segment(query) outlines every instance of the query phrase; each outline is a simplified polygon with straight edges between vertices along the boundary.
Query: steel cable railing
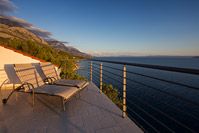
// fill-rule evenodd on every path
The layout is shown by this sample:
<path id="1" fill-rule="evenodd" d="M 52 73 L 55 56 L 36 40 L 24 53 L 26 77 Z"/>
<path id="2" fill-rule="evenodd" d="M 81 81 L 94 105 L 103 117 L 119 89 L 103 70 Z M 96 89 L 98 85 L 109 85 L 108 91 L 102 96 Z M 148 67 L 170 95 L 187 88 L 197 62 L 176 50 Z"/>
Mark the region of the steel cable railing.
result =
<path id="1" fill-rule="evenodd" d="M 145 83 L 138 82 L 138 81 L 127 78 L 129 80 L 137 83 L 147 87 L 151 88 L 155 90 L 160 91 L 164 93 L 175 97 L 183 100 L 189 102 L 198 106 L 199 106 L 199 103 L 193 101 L 179 96 L 173 94 L 162 90 L 151 86 L 149 85 L 143 84 Z M 108 73 L 112 74 L 116 76 L 122 77 L 122 76 L 108 71 L 104 70 L 102 70 Z M 123 82 L 113 79 L 116 81 L 121 83 Z M 105 75 L 110 78 L 112 77 Z M 127 72 L 129 72 L 128 70 Z M 162 79 L 161 81 L 163 81 Z"/>
<path id="2" fill-rule="evenodd" d="M 197 87 L 191 86 L 184 84 L 179 83 L 167 80 L 155 77 L 142 74 L 133 72 L 127 71 L 128 73 L 137 75 L 145 77 L 152 79 L 153 79 L 165 82 L 177 85 L 185 87 L 194 89 L 199 90 L 199 88 Z"/>
<path id="3" fill-rule="evenodd" d="M 154 130 L 158 133 L 161 133 L 159 131 L 148 122 L 142 117 L 134 111 L 132 110 L 134 109 L 128 108 L 131 112 L 132 112 L 143 121 Z M 147 131 L 142 127 L 143 126 L 138 123 L 140 122 L 138 122 L 132 117 L 131 117 L 130 113 L 129 115 L 127 111 L 128 117 L 130 117 L 138 126 L 139 124 L 140 129 L 141 127 L 143 131 L 144 129 L 144 132 L 149 132 Z"/>
<path id="4" fill-rule="evenodd" d="M 127 84 L 126 87 L 132 90 L 128 90 L 129 93 L 128 97 L 132 97 L 144 105 L 145 105 L 145 108 L 150 108 L 163 116 L 168 119 L 169 119 L 185 129 L 186 129 L 192 132 L 195 132 L 195 130 L 185 124 L 164 112 L 162 111 L 158 108 L 153 106 L 144 100 L 139 98 L 139 97 L 129 92 L 134 92 L 134 91 L 143 96 L 151 99 L 158 103 L 162 103 L 161 104 L 181 113 L 184 115 L 197 121 L 199 121 L 199 117 L 191 113 L 189 113 L 177 107 L 167 103 L 154 96 L 142 91 L 142 90 L 138 89 Z M 111 84 L 113 80 L 114 84 L 119 90 L 122 87 L 115 85 L 115 83 L 123 84 L 123 82 L 119 80 L 117 80 L 124 77 L 120 75 L 116 71 L 124 72 L 123 71 L 123 70 L 105 65 L 102 66 L 108 69 L 103 69 L 103 81 L 110 84 Z M 139 67 L 149 68 L 156 69 L 160 70 L 176 72 L 189 74 L 198 75 L 198 70 L 190 69 L 183 69 L 175 70 L 178 68 L 160 66 L 146 65 L 141 64 L 142 66 L 132 63 L 127 63 L 126 65 L 134 66 Z M 182 100 L 195 105 L 199 107 L 199 103 L 197 102 L 183 97 L 166 91 L 153 86 L 145 83 L 143 83 L 140 81 L 129 78 L 126 78 L 127 81 L 136 83 L 138 84 L 157 91 Z M 198 87 L 188 85 L 164 79 L 135 72 L 129 71 L 125 71 L 128 73 L 132 75 L 136 75 L 155 80 L 184 87 L 196 90 L 198 90 Z M 129 100 L 131 99 L 125 99 L 129 102 L 127 103 L 132 105 L 152 119 L 158 123 L 163 127 L 169 131 L 171 132 L 175 132 L 175 131 L 172 126 L 170 128 L 167 122 L 167 124 L 159 120 L 141 107 L 138 106 L 136 102 Z M 127 106 L 129 111 L 133 113 L 141 120 L 153 130 L 156 132 L 160 132 L 158 128 L 154 127 L 154 124 L 150 124 L 152 123 L 143 118 L 144 117 L 137 113 L 137 110 L 132 109 L 131 106 Z M 102 71 L 102 67 L 97 67 L 101 64 L 100 63 L 98 64 L 93 62 L 93 73 L 94 81 L 101 84 L 100 75 L 100 71 Z M 115 91 L 113 92 L 109 92 L 109 94 L 115 98 L 119 98 L 112 93 L 117 92 L 119 92 L 113 89 Z M 128 116 L 132 118 L 141 128 L 142 126 L 130 115 L 127 111 Z M 112 63 L 117 64 L 117 63 L 118 62 L 100 61 L 103 62 Z M 124 62 L 119 62 L 118 64 L 122 64 L 124 65 Z M 115 71 L 110 71 L 112 70 L 117 70 Z M 118 79 L 115 79 L 116 76 Z M 96 60 L 94 61 L 98 61 L 100 60 Z"/>
<path id="5" fill-rule="evenodd" d="M 162 90 L 151 86 L 149 85 L 143 84 L 145 83 L 138 82 L 138 81 L 127 78 L 126 79 L 137 83 L 144 86 L 151 88 L 155 90 L 160 91 L 164 93 L 175 97 L 183 100 L 191 103 L 197 105 L 199 105 L 199 103 L 193 101 L 179 96 L 177 95 L 175 95 L 173 94 Z M 113 80 L 117 82 L 122 83 L 121 81 L 114 79 L 111 77 L 105 74 L 102 74 Z M 108 73 L 112 74 L 116 76 L 122 77 L 122 76 L 108 71 L 104 70 L 102 70 Z"/>
<path id="6" fill-rule="evenodd" d="M 116 97 L 113 93 L 109 92 L 108 94 L 111 94 L 114 98 L 118 99 L 118 97 Z"/>
<path id="7" fill-rule="evenodd" d="M 191 86 L 184 84 L 171 81 L 159 78 L 151 76 L 150 76 L 143 74 L 138 73 L 129 71 L 125 71 L 128 73 L 137 75 L 149 78 L 161 81 L 173 84 L 181 86 L 190 88 L 194 89 L 199 90 L 199 88 L 197 87 Z M 117 68 L 111 67 L 104 65 L 103 66 L 105 67 L 116 70 L 121 71 L 123 70 Z"/>
<path id="8" fill-rule="evenodd" d="M 167 129 L 172 132 L 175 132 L 168 127 L 168 126 L 161 122 L 153 116 L 138 106 L 133 102 L 127 99 L 128 102 L 132 104 L 137 108 L 146 114 L 147 114 L 147 116 L 151 117 L 151 118 L 161 125 Z M 132 110 L 129 106 L 128 109 L 130 108 Z"/>
<path id="9" fill-rule="evenodd" d="M 109 71 L 103 70 L 104 71 L 108 73 L 112 74 L 116 76 L 124 78 L 121 76 L 121 75 L 113 73 Z"/>
<path id="10" fill-rule="evenodd" d="M 199 69 L 195 69 L 179 68 L 174 67 L 160 66 L 154 65 L 142 64 L 134 63 L 122 62 L 112 61 L 108 61 L 102 60 L 92 59 L 92 61 L 105 62 L 109 63 L 118 64 L 133 66 L 145 68 L 155 69 L 158 70 L 162 70 L 176 72 L 191 74 L 195 75 L 199 75 Z"/>
<path id="11" fill-rule="evenodd" d="M 105 74 L 102 75 L 104 75 L 110 79 L 121 83 L 123 82 L 116 80 L 113 78 Z M 109 81 L 104 78 L 102 79 L 104 80 L 110 84 L 111 84 L 110 81 Z M 115 84 L 116 87 L 120 88 L 122 87 L 120 87 L 116 85 Z M 95 75 L 96 73 L 97 75 L 97 73 L 93 71 Z M 116 92 L 115 89 L 114 91 Z M 99 81 L 98 80 L 98 82 L 99 82 Z"/>
<path id="12" fill-rule="evenodd" d="M 150 95 L 141 91 L 140 90 L 127 85 L 127 87 L 132 89 L 135 90 L 135 91 L 140 93 L 146 96 L 152 98 L 150 99 L 154 99 L 154 100 L 159 102 L 173 109 L 185 114 L 186 115 L 193 118 L 194 119 L 199 120 L 199 118 L 198 117 L 184 111 L 178 108 L 167 103 L 161 101 L 161 100 Z"/>
<path id="13" fill-rule="evenodd" d="M 97 80 L 93 79 L 94 83 L 97 84 Z"/>
<path id="14" fill-rule="evenodd" d="M 102 79 L 104 80 L 108 83 L 110 84 L 112 83 L 105 78 Z M 123 88 L 117 85 L 113 85 L 117 87 L 117 90 L 122 90 L 119 88 Z"/>
<path id="15" fill-rule="evenodd" d="M 104 67 L 109 68 L 115 70 L 117 70 L 123 72 L 123 70 L 116 68 L 104 65 L 103 64 Z"/>
<path id="16" fill-rule="evenodd" d="M 134 95 L 130 95 L 139 101 L 143 103 L 151 108 L 155 110 L 161 114 L 174 121 L 183 127 L 189 130 L 189 131 L 196 132 L 182 123 L 176 120 L 170 116 L 158 109 L 147 103 Z M 127 101 L 129 101 L 130 103 L 133 102 L 127 99 Z M 135 106 L 135 105 L 134 104 L 134 106 Z M 136 104 L 136 106 L 137 106 L 137 105 Z M 161 125 L 162 125 L 162 124 L 161 123 Z"/>
<path id="17" fill-rule="evenodd" d="M 118 97 L 116 97 L 113 93 L 109 92 L 109 94 L 111 94 L 114 98 L 118 99 Z M 112 90 L 116 92 L 118 92 L 114 90 L 114 89 Z M 93 81 L 98 82 L 96 80 Z"/>
<path id="18" fill-rule="evenodd" d="M 104 79 L 107 83 L 112 84 L 104 78 L 103 81 Z M 120 88 L 119 86 L 115 85 L 113 86 L 117 86 L 115 87 Z M 117 92 L 117 91 L 113 89 L 113 91 Z M 118 90 L 118 89 L 117 88 L 117 90 Z M 120 93 L 120 95 L 121 95 L 121 94 Z M 118 96 L 118 98 L 119 98 L 119 97 Z"/>
<path id="19" fill-rule="evenodd" d="M 95 65 L 99 65 L 101 64 L 94 63 L 94 62 L 91 64 Z"/>
<path id="20" fill-rule="evenodd" d="M 93 78 L 93 81 L 97 84 L 98 81 L 96 79 L 98 78 L 94 79 L 96 78 Z M 92 76 L 95 77 L 97 76 Z"/>
<path id="21" fill-rule="evenodd" d="M 93 71 L 93 74 L 97 74 L 97 73 Z M 98 77 L 93 75 L 95 77 L 96 77 L 97 80 L 98 78 Z"/>
<path id="22" fill-rule="evenodd" d="M 109 78 L 117 82 L 122 83 L 124 82 L 114 79 L 111 77 L 105 74 L 102 74 Z"/>
<path id="23" fill-rule="evenodd" d="M 190 114 L 191 113 L 188 113 L 178 108 L 173 106 L 161 101 L 161 100 L 158 99 L 154 97 L 142 92 L 137 89 L 136 90 L 136 91 L 141 93 L 144 94 L 144 95 L 149 97 L 157 101 L 170 107 L 183 113 L 195 119 L 199 120 L 199 118 Z M 128 79 L 127 77 L 127 80 L 130 80 L 134 82 L 138 83 L 142 85 L 145 85 L 146 86 L 146 84 L 141 83 L 134 80 Z M 107 72 L 117 76 L 120 76 L 121 78 L 121 76 L 110 72 L 106 71 Z M 109 76 L 108 76 L 105 74 L 103 74 L 109 78 L 111 78 L 113 81 L 114 79 Z M 134 89 L 136 88 L 132 88 L 132 87 L 127 85 L 127 87 Z M 147 85 L 147 87 L 151 87 L 150 88 L 152 87 Z M 118 80 L 114 80 L 117 81 L 118 83 Z"/>
<path id="24" fill-rule="evenodd" d="M 94 65 L 92 67 L 100 69 L 101 68 Z"/>
<path id="25" fill-rule="evenodd" d="M 199 106 L 199 103 L 197 102 L 195 102 L 193 101 L 179 96 L 171 93 L 169 92 L 164 91 L 160 89 L 153 87 L 149 85 L 147 85 L 143 83 L 138 82 L 138 81 L 127 78 L 129 80 L 137 83 L 150 88 L 161 92 L 169 95 L 180 99 L 193 104 Z"/>

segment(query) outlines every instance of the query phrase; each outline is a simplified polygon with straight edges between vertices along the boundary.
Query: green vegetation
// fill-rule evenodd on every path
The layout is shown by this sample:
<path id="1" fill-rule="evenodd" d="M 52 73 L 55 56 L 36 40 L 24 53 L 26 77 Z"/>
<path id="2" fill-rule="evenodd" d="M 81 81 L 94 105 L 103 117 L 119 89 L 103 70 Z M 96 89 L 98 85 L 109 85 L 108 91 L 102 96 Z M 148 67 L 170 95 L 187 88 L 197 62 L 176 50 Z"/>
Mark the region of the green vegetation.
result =
<path id="1" fill-rule="evenodd" d="M 85 78 L 78 75 L 77 75 L 75 70 L 74 69 L 76 65 L 76 62 L 72 60 L 68 60 L 69 59 L 73 59 L 74 55 L 56 49 L 44 44 L 39 44 L 35 42 L 30 40 L 25 41 L 15 40 L 17 39 L 9 40 L 0 37 L 0 43 L 4 45 L 21 51 L 30 55 L 46 61 L 51 62 L 54 64 L 59 65 L 62 69 L 61 76 L 62 78 L 73 79 L 82 79 L 84 80 Z M 61 63 L 62 58 L 63 59 L 67 60 L 63 63 L 67 65 L 64 66 L 62 61 Z"/>
<path id="2" fill-rule="evenodd" d="M 4 44 L 8 42 L 10 40 L 5 38 L 0 37 L 0 44 Z"/>
<path id="3" fill-rule="evenodd" d="M 113 86 L 109 84 L 110 85 L 103 84 L 102 87 L 103 94 L 104 93 L 118 106 L 121 110 L 122 108 L 123 103 L 122 105 L 122 99 L 120 98 L 119 97 L 120 92 L 115 88 L 113 88 Z"/>
<path id="4" fill-rule="evenodd" d="M 73 56 L 65 52 L 59 51 L 47 45 L 43 44 L 37 44 L 37 43 L 30 40 L 24 41 L 22 41 L 14 39 L 12 40 L 10 40 L 6 43 L 3 45 L 14 48 L 14 49 L 22 51 L 22 52 L 30 54 L 32 56 L 37 57 L 41 59 L 45 60 L 54 64 L 60 65 L 61 62 L 59 61 L 62 59 L 71 59 Z"/>
<path id="5" fill-rule="evenodd" d="M 64 60 L 64 61 L 62 60 L 60 65 L 62 72 L 60 73 L 60 77 L 63 79 L 69 79 L 82 80 L 89 81 L 83 76 L 79 76 L 74 69 L 76 67 L 76 63 L 75 60 Z"/>
<path id="6" fill-rule="evenodd" d="M 79 76 L 74 69 L 76 66 L 76 62 L 73 60 L 72 60 L 74 56 L 68 53 L 61 51 L 60 51 L 49 46 L 44 44 L 39 44 L 30 40 L 26 41 L 22 41 L 14 39 L 13 40 L 9 40 L 0 37 L 0 43 L 5 45 L 6 46 L 7 46 L 31 55 L 32 56 L 37 57 L 46 61 L 51 62 L 60 66 L 62 70 L 60 74 L 61 78 L 70 79 L 82 80 L 86 80 L 84 76 Z M 120 98 L 119 97 L 120 92 L 111 85 L 109 85 L 103 84 L 102 89 L 103 93 L 104 93 L 120 108 L 122 108 L 122 99 Z"/>

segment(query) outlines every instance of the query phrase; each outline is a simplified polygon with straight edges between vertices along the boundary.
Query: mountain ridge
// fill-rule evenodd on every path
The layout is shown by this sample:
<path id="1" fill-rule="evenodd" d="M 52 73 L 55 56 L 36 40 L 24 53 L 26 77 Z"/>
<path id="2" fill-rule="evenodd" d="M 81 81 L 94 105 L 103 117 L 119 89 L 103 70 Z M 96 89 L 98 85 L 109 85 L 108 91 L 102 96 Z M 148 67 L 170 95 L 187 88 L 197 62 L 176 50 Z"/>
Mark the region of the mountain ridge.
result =
<path id="1" fill-rule="evenodd" d="M 25 41 L 30 40 L 36 42 L 40 44 L 43 44 L 48 45 L 59 50 L 66 52 L 75 56 L 81 56 L 86 58 L 90 58 L 92 56 L 85 53 L 81 52 L 77 49 L 73 47 L 69 46 L 65 46 L 62 42 L 56 40 L 48 39 L 44 39 L 38 36 L 24 27 L 19 23 L 8 19 L 1 16 L 0 17 L 0 38 L 3 38 L 5 40 L 10 40 L 17 39 L 15 40 Z"/>
<path id="2" fill-rule="evenodd" d="M 29 40 L 39 43 L 46 44 L 47 46 L 47 42 L 43 41 L 45 40 L 39 37 L 33 33 L 24 28 L 24 27 L 17 22 L 12 21 L 8 19 L 0 17 L 0 37 L 4 38 L 8 40 L 12 40 L 15 39 L 24 41 Z"/>
<path id="3" fill-rule="evenodd" d="M 78 50 L 78 49 L 71 46 L 65 46 L 62 42 L 55 40 L 49 40 L 45 39 L 45 40 L 48 44 L 49 45 L 52 47 L 62 51 L 70 53 L 74 55 L 79 56 L 88 57 L 86 58 L 91 57 L 93 57 L 91 55 L 84 53 Z"/>

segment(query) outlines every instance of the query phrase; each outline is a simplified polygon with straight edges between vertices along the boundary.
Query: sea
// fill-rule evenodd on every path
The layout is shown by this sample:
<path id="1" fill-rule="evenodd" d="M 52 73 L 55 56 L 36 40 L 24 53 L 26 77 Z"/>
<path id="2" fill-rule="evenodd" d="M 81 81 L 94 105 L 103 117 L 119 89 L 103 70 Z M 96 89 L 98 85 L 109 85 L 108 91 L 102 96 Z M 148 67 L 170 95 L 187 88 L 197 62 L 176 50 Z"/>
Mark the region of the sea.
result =
<path id="1" fill-rule="evenodd" d="M 132 119 L 137 125 L 145 131 L 150 132 L 199 132 L 199 75 L 195 75 L 176 72 L 167 71 L 145 68 L 138 67 L 125 65 L 127 73 L 126 72 L 127 84 L 127 111 L 128 117 Z M 153 65 L 173 67 L 181 68 L 194 69 L 199 70 L 199 58 L 189 57 L 162 57 L 156 56 L 158 57 L 95 57 L 94 59 L 110 61 Z M 118 97 L 122 99 L 122 95 L 123 69 L 124 65 L 119 64 L 115 64 L 102 62 L 103 64 L 103 83 L 110 84 L 120 92 Z M 82 66 L 81 69 L 77 70 L 78 74 L 85 77 L 90 80 L 90 61 L 83 61 L 78 64 Z M 100 62 L 96 61 L 93 61 L 93 82 L 99 87 L 100 75 Z M 193 87 L 194 88 L 186 87 L 158 80 L 156 79 L 164 79 L 164 80 L 178 83 Z"/>

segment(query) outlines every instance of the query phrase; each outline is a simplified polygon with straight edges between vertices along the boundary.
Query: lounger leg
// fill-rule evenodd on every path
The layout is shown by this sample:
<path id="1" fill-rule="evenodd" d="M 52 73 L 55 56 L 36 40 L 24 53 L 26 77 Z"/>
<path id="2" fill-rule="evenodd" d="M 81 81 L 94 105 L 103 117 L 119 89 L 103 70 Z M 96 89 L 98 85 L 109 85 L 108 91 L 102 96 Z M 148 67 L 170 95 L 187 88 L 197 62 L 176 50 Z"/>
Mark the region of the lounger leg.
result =
<path id="1" fill-rule="evenodd" d="M 6 104 L 9 99 L 11 96 L 16 90 L 16 89 L 12 91 L 7 98 L 2 100 L 2 103 L 5 104 Z"/>
<path id="2" fill-rule="evenodd" d="M 16 102 L 18 99 L 18 94 L 17 90 L 15 94 L 16 98 Z M 13 91 L 15 88 L 15 84 L 13 84 Z"/>
<path id="3" fill-rule="evenodd" d="M 77 94 L 75 94 L 75 98 L 77 101 Z"/>
<path id="4" fill-rule="evenodd" d="M 62 98 L 63 107 L 64 113 L 65 111 L 65 100 L 66 99 Z"/>
<path id="5" fill-rule="evenodd" d="M 81 97 L 81 90 L 79 93 L 79 97 Z"/>
<path id="6" fill-rule="evenodd" d="M 33 94 L 32 92 L 33 100 L 33 105 L 32 105 L 34 109 L 35 102 L 35 98 L 34 89 L 33 90 Z"/>
<path id="7" fill-rule="evenodd" d="M 16 102 L 18 99 L 18 92 L 15 93 L 16 97 Z"/>

